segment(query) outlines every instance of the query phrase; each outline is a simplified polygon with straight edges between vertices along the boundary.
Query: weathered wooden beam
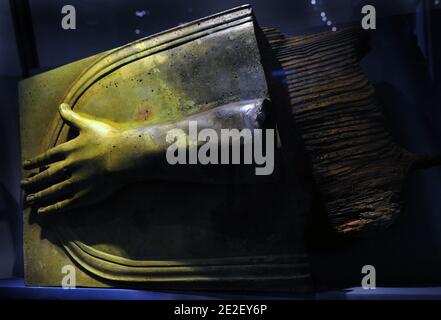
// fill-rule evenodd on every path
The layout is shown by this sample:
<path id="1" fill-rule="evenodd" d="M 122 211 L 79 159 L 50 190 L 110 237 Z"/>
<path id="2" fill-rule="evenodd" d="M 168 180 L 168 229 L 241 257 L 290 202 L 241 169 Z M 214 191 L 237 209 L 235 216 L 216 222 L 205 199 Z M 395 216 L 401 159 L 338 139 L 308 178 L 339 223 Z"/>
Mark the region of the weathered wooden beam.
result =
<path id="1" fill-rule="evenodd" d="M 294 124 L 299 131 L 312 167 L 313 175 L 327 214 L 333 227 L 337 232 L 345 234 L 364 234 L 388 227 L 399 215 L 402 203 L 401 192 L 404 180 L 410 170 L 441 164 L 440 157 L 420 158 L 396 144 L 385 123 L 381 108 L 375 96 L 374 89 L 360 67 L 359 61 L 366 52 L 368 43 L 365 33 L 358 28 L 349 28 L 338 31 L 289 38 L 274 29 L 264 29 L 266 36 L 284 71 L 286 87 L 290 101 L 289 106 Z"/>

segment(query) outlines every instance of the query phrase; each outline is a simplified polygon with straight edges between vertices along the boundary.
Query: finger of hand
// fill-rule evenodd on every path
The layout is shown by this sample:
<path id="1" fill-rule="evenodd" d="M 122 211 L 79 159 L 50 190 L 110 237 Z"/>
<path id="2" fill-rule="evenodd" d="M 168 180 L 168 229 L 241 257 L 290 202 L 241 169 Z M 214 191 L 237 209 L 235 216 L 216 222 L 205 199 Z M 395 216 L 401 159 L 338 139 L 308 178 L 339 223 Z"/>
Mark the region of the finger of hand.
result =
<path id="1" fill-rule="evenodd" d="M 53 214 L 60 213 L 74 209 L 87 204 L 84 200 L 84 196 L 82 192 L 78 192 L 80 193 L 75 194 L 72 198 L 63 200 L 56 203 L 55 204 L 44 207 L 39 208 L 37 211 L 38 214 Z"/>
<path id="2" fill-rule="evenodd" d="M 23 187 L 34 187 L 39 184 L 48 183 L 52 181 L 55 181 L 64 175 L 68 174 L 68 166 L 62 162 L 51 166 L 47 169 L 31 177 L 22 180 L 21 183 Z"/>
<path id="3" fill-rule="evenodd" d="M 48 214 L 59 213 L 68 210 L 72 209 L 76 206 L 74 206 L 75 202 L 74 199 L 67 199 L 58 202 L 52 205 L 51 205 L 44 207 L 39 208 L 37 211 L 38 214 Z"/>
<path id="4" fill-rule="evenodd" d="M 60 213 L 78 208 L 84 206 L 89 205 L 96 202 L 101 197 L 96 197 L 96 195 L 93 191 L 93 186 L 88 188 L 84 189 L 75 194 L 72 198 L 57 202 L 55 204 L 40 208 L 37 211 L 38 214 L 53 214 Z"/>
<path id="5" fill-rule="evenodd" d="M 103 122 L 104 120 L 100 121 L 88 115 L 78 112 L 73 111 L 68 104 L 64 103 L 60 105 L 59 110 L 61 116 L 68 124 L 73 126 L 81 130 L 86 128 L 93 127 L 108 127 L 108 125 Z"/>
<path id="6" fill-rule="evenodd" d="M 69 179 L 51 186 L 43 190 L 33 194 L 29 194 L 26 198 L 26 202 L 29 204 L 33 204 L 50 199 L 55 198 L 64 194 L 74 191 L 77 184 L 71 179 Z"/>
<path id="7" fill-rule="evenodd" d="M 66 143 L 58 145 L 44 152 L 29 160 L 23 161 L 23 168 L 28 170 L 40 167 L 54 162 L 59 160 L 60 156 L 65 155 L 69 151 L 70 143 L 66 141 Z"/>
<path id="8" fill-rule="evenodd" d="M 59 107 L 59 112 L 64 121 L 65 121 L 71 126 L 73 126 L 79 129 L 83 128 L 84 126 L 83 120 L 81 115 L 73 111 L 69 105 L 65 103 L 62 103 Z"/>

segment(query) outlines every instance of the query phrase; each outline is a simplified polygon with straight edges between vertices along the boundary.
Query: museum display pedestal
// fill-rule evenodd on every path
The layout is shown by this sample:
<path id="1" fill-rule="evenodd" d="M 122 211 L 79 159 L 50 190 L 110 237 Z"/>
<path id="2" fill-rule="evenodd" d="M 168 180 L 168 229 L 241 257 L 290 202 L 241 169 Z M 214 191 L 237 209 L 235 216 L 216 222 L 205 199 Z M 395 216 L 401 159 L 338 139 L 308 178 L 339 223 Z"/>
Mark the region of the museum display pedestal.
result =
<path id="1" fill-rule="evenodd" d="M 66 289 L 59 287 L 35 287 L 25 286 L 23 279 L 14 278 L 16 279 L 0 279 L 0 299 L 20 299 L 43 300 L 206 300 L 229 299 L 262 299 L 266 300 L 279 299 L 315 299 L 313 294 L 306 295 L 282 294 L 258 294 L 208 292 L 174 291 L 152 291 L 137 289 L 99 288 L 84 288 Z"/>
<path id="2" fill-rule="evenodd" d="M 401 299 L 441 299 L 441 287 L 395 288 L 379 288 L 372 290 L 365 290 L 359 287 L 345 289 L 345 290 L 321 292 L 309 295 L 281 294 L 276 294 L 272 295 L 264 294 L 224 293 L 208 292 L 189 292 L 155 291 L 124 289 L 83 288 L 65 289 L 57 287 L 26 287 L 22 279 L 4 279 L 0 281 L 0 299 L 20 299 L 43 300 L 151 300 L 201 300 L 232 299 L 260 299 L 264 300 L 281 299 L 298 300 L 307 299 L 309 300 L 314 299 L 318 300 L 339 299 L 345 300 L 370 299 L 375 300 L 382 299 L 388 299 L 392 300 Z"/>

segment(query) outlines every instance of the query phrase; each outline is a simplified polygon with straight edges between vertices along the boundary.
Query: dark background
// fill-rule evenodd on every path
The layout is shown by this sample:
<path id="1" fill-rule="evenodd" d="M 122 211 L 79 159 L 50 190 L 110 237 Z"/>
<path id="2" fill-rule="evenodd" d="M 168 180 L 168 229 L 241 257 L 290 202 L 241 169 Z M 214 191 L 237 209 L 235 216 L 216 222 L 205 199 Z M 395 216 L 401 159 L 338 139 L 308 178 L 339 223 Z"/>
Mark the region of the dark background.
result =
<path id="1" fill-rule="evenodd" d="M 23 77 L 39 73 L 109 49 L 180 24 L 240 5 L 245 2 L 226 0 L 221 1 L 205 0 L 181 1 L 117 0 L 42 0 L 16 1 L 0 0 L 0 279 L 21 275 L 21 259 L 16 260 L 13 245 L 20 235 L 19 206 L 21 200 L 20 181 L 20 159 L 17 90 L 17 83 Z M 400 143 L 411 151 L 421 154 L 441 153 L 441 5 L 438 0 L 391 0 L 387 1 L 323 0 L 269 0 L 247 1 L 252 4 L 260 25 L 275 27 L 290 35 L 312 33 L 361 23 L 360 7 L 365 4 L 374 4 L 377 10 L 377 29 L 370 32 L 372 49 L 362 62 L 362 66 L 376 88 L 383 105 L 393 134 Z M 318 288 L 360 286 L 361 266 L 369 263 L 377 268 L 377 286 L 418 286 L 441 285 L 441 169 L 435 168 L 418 172 L 411 177 L 405 187 L 406 204 L 402 217 L 393 228 L 371 238 L 348 243 L 331 241 L 318 230 L 309 241 L 314 278 Z M 63 30 L 61 26 L 61 8 L 66 4 L 74 5 L 77 13 L 77 30 Z M 321 12 L 325 12 L 332 25 L 328 27 L 321 17 Z"/>

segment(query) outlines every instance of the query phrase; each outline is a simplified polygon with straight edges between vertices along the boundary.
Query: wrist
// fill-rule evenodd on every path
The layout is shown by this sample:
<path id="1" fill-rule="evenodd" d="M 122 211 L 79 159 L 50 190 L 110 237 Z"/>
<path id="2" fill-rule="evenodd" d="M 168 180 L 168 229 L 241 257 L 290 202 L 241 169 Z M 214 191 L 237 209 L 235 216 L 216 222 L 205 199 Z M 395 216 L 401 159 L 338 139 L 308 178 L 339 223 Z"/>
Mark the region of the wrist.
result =
<path id="1" fill-rule="evenodd" d="M 110 163 L 109 167 L 111 174 L 124 183 L 128 183 L 156 179 L 160 176 L 161 166 L 161 147 L 155 144 L 148 129 L 145 127 L 139 128 L 123 130 L 118 133 L 116 139 L 117 143 L 112 143 L 110 147 L 110 154 L 109 159 Z"/>

